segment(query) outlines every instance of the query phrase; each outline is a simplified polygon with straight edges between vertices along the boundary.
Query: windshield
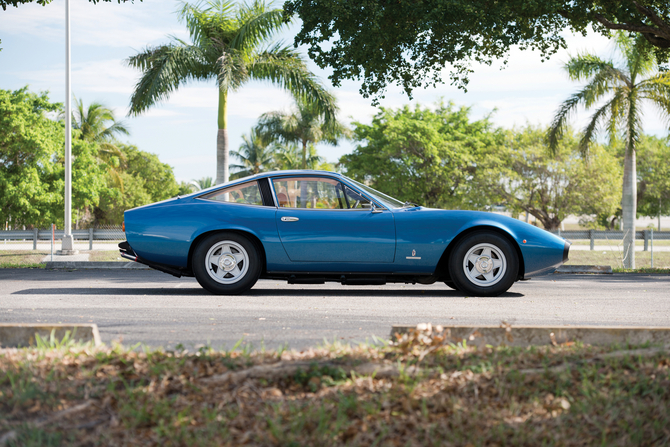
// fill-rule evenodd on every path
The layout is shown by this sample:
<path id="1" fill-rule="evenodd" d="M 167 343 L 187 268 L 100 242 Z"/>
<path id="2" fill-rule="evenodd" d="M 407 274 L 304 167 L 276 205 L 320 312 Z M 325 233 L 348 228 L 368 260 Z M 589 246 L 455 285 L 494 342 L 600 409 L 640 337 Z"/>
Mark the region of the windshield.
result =
<path id="1" fill-rule="evenodd" d="M 380 202 L 384 205 L 389 208 L 402 208 L 404 205 L 404 203 L 394 198 L 373 189 L 367 186 L 349 178 L 345 177 L 348 180 L 354 184 Z"/>

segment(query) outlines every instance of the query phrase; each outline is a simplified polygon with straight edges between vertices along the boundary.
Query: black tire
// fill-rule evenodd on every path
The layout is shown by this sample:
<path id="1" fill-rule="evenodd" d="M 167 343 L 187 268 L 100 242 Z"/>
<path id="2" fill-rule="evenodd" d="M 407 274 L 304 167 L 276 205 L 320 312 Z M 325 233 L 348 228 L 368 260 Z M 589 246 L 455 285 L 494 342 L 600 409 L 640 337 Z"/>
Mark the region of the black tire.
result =
<path id="1" fill-rule="evenodd" d="M 510 242 L 504 237 L 495 233 L 481 231 L 469 235 L 459 242 L 450 255 L 449 264 L 450 277 L 459 291 L 474 296 L 497 296 L 507 291 L 517 279 L 519 263 L 517 252 Z M 466 264 L 466 255 L 468 259 Z"/>
<path id="2" fill-rule="evenodd" d="M 252 288 L 259 278 L 261 271 L 260 257 L 255 244 L 245 237 L 236 233 L 223 232 L 211 235 L 202 240 L 193 252 L 192 262 L 193 272 L 200 285 L 211 293 L 219 295 L 230 295 L 241 294 Z M 212 262 L 216 258 L 216 263 Z"/>
<path id="3" fill-rule="evenodd" d="M 445 285 L 446 285 L 452 289 L 457 290 L 459 290 L 457 286 L 456 286 L 454 282 L 450 281 L 444 281 Z"/>

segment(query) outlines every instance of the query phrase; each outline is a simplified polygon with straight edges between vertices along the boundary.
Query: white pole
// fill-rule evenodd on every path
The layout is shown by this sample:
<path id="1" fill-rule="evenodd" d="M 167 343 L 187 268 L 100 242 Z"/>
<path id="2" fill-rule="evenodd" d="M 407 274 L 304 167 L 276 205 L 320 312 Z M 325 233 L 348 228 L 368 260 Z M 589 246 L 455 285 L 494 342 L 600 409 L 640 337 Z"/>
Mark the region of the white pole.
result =
<path id="1" fill-rule="evenodd" d="M 65 195 L 64 200 L 65 204 L 64 217 L 64 235 L 62 241 L 62 254 L 73 254 L 73 238 L 71 232 L 71 197 L 72 191 L 71 182 L 72 178 L 71 171 L 71 130 L 72 126 L 71 119 L 71 53 L 70 12 L 70 5 L 69 0 L 65 0 L 66 10 L 66 83 L 65 106 Z"/>

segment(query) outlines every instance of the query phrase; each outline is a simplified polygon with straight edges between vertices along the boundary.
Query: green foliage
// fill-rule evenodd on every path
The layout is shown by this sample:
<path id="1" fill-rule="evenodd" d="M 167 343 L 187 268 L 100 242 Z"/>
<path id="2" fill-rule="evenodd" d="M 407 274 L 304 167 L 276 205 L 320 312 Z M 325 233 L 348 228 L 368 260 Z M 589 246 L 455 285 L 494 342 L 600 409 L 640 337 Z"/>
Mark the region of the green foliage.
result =
<path id="1" fill-rule="evenodd" d="M 112 187 L 113 178 L 108 177 L 109 188 L 106 189 L 99 206 L 95 211 L 95 222 L 99 224 L 120 224 L 123 220 L 123 214 L 125 210 L 174 197 L 183 192 L 176 181 L 171 167 L 159 160 L 157 155 L 142 151 L 132 145 L 119 144 L 122 154 L 127 160 L 127 168 L 121 171 L 120 175 L 124 190 Z"/>
<path id="2" fill-rule="evenodd" d="M 653 136 L 643 136 L 638 147 L 638 163 L 637 167 L 638 189 L 638 214 L 653 217 L 660 215 L 670 215 L 670 138 L 661 139 Z"/>
<path id="3" fill-rule="evenodd" d="M 47 227 L 51 222 L 62 225 L 64 204 L 64 126 L 53 118 L 62 105 L 50 102 L 46 93 L 34 94 L 24 88 L 13 92 L 0 89 L 0 222 L 9 222 L 15 228 L 21 225 Z M 74 131 L 72 149 L 74 157 L 72 176 L 73 188 L 72 202 L 74 210 L 97 204 L 101 191 L 105 187 L 104 173 L 96 160 L 97 145 L 77 139 L 78 131 Z"/>
<path id="4" fill-rule="evenodd" d="M 231 155 L 239 159 L 242 164 L 231 164 L 230 168 L 237 171 L 231 177 L 234 179 L 256 174 L 273 169 L 275 165 L 276 149 L 275 145 L 271 143 L 260 135 L 256 129 L 252 129 L 249 135 L 242 135 L 243 142 L 240 146 L 238 151 L 231 151 Z"/>
<path id="5" fill-rule="evenodd" d="M 193 180 L 188 183 L 189 193 L 206 189 L 214 186 L 214 181 L 212 177 L 203 177 L 197 180 Z"/>
<path id="6" fill-rule="evenodd" d="M 477 121 L 469 121 L 469 108 L 463 107 L 456 109 L 453 104 L 436 103 L 434 109 L 418 106 L 413 109 L 407 106 L 396 110 L 383 108 L 373 119 L 371 125 L 354 122 L 354 138 L 360 143 L 351 154 L 341 157 L 340 164 L 346 169 L 346 174 L 392 196 L 427 206 L 452 208 L 469 207 L 464 197 L 468 191 L 468 181 L 475 171 L 478 154 L 488 148 L 495 148 L 502 144 L 502 133 L 494 129 L 488 118 Z"/>
<path id="7" fill-rule="evenodd" d="M 566 46 L 564 30 L 585 34 L 590 26 L 605 36 L 613 29 L 640 32 L 654 48 L 659 62 L 667 61 L 670 50 L 670 6 L 666 0 L 648 0 L 642 5 L 634 0 L 615 2 L 608 0 L 510 0 L 493 2 L 486 0 L 435 0 L 426 2 L 369 0 L 358 1 L 338 0 L 287 0 L 284 5 L 287 19 L 295 14 L 302 22 L 302 27 L 295 39 L 295 45 L 307 45 L 310 58 L 321 68 L 330 67 L 334 71 L 330 77 L 335 86 L 340 86 L 343 79 L 362 80 L 361 93 L 365 96 L 383 97 L 384 88 L 392 84 L 401 85 L 408 95 L 417 87 L 443 83 L 443 68 L 449 65 L 451 82 L 464 88 L 472 71 L 471 61 L 489 64 L 501 58 L 505 64 L 511 48 L 536 50 L 544 60 Z"/>
<path id="8" fill-rule="evenodd" d="M 322 142 L 336 146 L 341 138 L 348 138 L 351 134 L 350 130 L 342 123 L 333 118 L 329 119 L 316 105 L 302 101 L 297 101 L 294 110 L 288 113 L 282 111 L 265 113 L 260 117 L 258 127 L 259 134 L 266 139 L 275 140 L 285 144 L 299 144 L 302 149 L 302 161 L 300 169 L 308 169 L 308 146 Z"/>
<path id="9" fill-rule="evenodd" d="M 194 5 L 184 2 L 178 14 L 189 30 L 191 43 L 172 37 L 170 44 L 147 48 L 127 61 L 129 65 L 142 71 L 142 75 L 131 98 L 130 114 L 137 115 L 169 97 L 178 88 L 193 80 L 215 80 L 218 88 L 218 129 L 227 129 L 227 95 L 252 80 L 268 81 L 292 93 L 297 99 L 313 104 L 329 121 L 334 119 L 336 109 L 333 96 L 322 86 L 298 52 L 291 47 L 272 42 L 272 38 L 283 28 L 283 12 L 259 0 L 248 3 L 238 4 L 223 0 L 213 0 Z M 229 149 L 227 132 L 217 139 L 217 183 L 228 181 L 228 167 L 224 162 Z"/>
<path id="10" fill-rule="evenodd" d="M 506 131 L 505 145 L 488 149 L 477 161 L 478 168 L 472 182 L 471 200 L 480 207 L 493 203 L 502 203 L 515 215 L 525 211 L 536 217 L 546 229 L 555 230 L 568 215 L 612 215 L 620 204 L 620 185 L 622 173 L 617 159 L 599 146 L 591 148 L 591 158 L 585 162 L 576 149 L 578 142 L 571 132 L 562 139 L 554 156 L 550 155 L 544 137 L 546 129 L 528 126 L 519 130 Z"/>

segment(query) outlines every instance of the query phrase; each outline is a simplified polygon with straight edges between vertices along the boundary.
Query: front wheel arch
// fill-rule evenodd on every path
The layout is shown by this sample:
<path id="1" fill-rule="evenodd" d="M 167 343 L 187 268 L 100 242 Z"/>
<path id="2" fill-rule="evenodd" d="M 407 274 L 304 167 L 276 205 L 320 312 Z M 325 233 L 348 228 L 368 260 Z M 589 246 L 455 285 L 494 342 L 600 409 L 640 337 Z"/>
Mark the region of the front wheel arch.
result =
<path id="1" fill-rule="evenodd" d="M 461 240 L 473 233 L 483 231 L 490 231 L 506 238 L 517 252 L 518 262 L 517 280 L 523 279 L 525 268 L 524 259 L 518 244 L 510 234 L 500 228 L 484 225 L 469 228 L 458 234 L 449 244 L 443 253 L 438 263 L 434 274 L 439 277 L 441 281 L 450 281 L 449 268 L 448 270 L 449 259 L 454 248 L 457 247 Z"/>
<path id="2" fill-rule="evenodd" d="M 213 234 L 220 233 L 236 233 L 249 239 L 255 246 L 260 257 L 261 267 L 261 276 L 265 274 L 267 270 L 266 254 L 262 243 L 255 235 L 249 232 L 240 230 L 218 229 L 202 233 L 195 238 L 192 242 L 189 249 L 187 267 L 189 272 L 193 272 L 193 267 L 192 263 L 194 250 L 202 240 Z"/>

